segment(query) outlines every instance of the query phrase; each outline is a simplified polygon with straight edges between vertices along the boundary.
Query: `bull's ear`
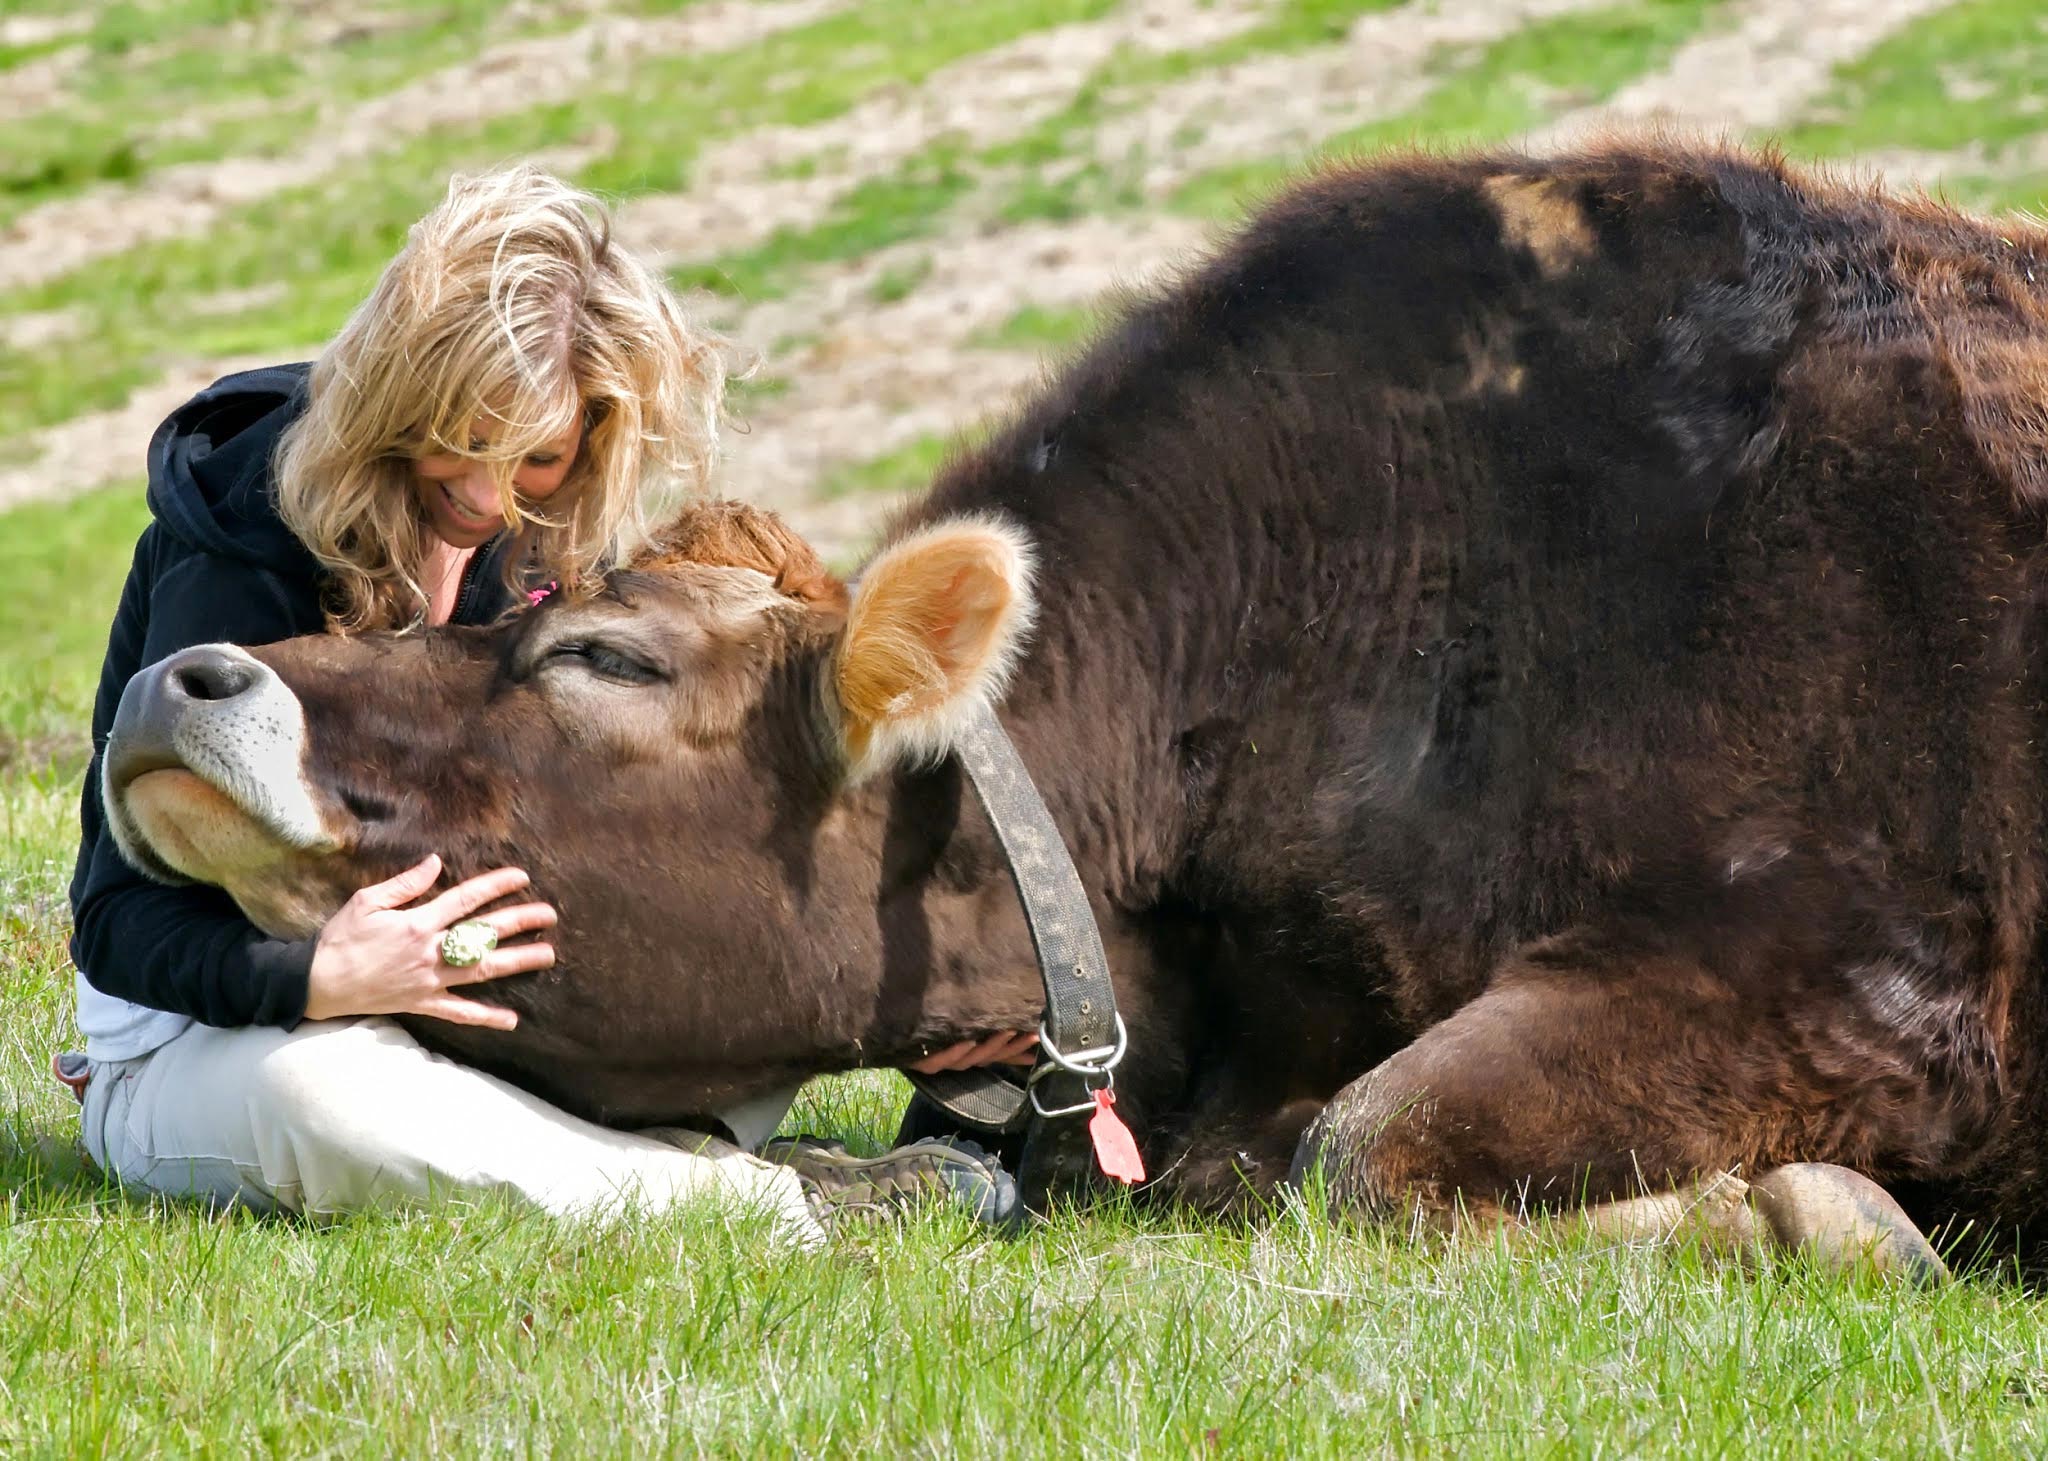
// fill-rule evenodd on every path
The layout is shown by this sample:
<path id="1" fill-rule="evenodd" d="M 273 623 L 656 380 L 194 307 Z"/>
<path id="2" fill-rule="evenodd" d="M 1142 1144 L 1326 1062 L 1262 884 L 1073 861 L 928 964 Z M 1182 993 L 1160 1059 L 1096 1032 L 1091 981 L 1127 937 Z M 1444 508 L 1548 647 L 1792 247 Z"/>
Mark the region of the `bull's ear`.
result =
<path id="1" fill-rule="evenodd" d="M 1031 553 L 1025 536 L 1007 525 L 984 519 L 953 519 L 922 529 L 889 546 L 866 567 L 854 593 L 835 666 L 839 726 L 852 778 L 857 780 L 893 763 L 941 757 L 966 719 L 1000 692 L 1027 636 L 1034 606 Z"/>

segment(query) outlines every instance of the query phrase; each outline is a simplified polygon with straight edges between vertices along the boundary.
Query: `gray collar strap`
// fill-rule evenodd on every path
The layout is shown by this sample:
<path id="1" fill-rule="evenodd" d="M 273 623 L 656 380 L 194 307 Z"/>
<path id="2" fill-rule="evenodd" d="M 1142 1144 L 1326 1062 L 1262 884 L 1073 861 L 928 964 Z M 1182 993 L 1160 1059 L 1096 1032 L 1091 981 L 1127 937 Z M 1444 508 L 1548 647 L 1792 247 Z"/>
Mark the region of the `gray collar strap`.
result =
<path id="1" fill-rule="evenodd" d="M 1030 1123 L 1019 1179 L 1026 1202 L 1038 1211 L 1053 1188 L 1080 1178 L 1089 1168 L 1091 1148 L 1083 1121 L 1066 1119 L 1096 1109 L 1092 1092 L 1110 1084 L 1126 1040 L 1093 911 L 1065 843 L 1018 754 L 991 709 L 983 707 L 955 742 L 956 752 L 1003 847 L 1024 912 L 1045 987 L 1046 1003 L 1040 1034 L 1040 1061 L 1025 1086 L 994 1068 L 910 1076 L 924 1094 L 970 1124 L 1008 1131 Z"/>

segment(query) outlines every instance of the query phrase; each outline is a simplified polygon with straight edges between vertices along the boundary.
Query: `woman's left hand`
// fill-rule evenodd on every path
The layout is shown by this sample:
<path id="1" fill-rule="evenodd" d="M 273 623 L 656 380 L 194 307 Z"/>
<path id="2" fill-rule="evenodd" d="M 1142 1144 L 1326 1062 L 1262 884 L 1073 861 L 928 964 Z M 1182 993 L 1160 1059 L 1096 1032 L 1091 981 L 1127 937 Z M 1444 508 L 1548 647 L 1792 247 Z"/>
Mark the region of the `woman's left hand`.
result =
<path id="1" fill-rule="evenodd" d="M 966 1069 L 996 1064 L 1028 1066 L 1035 1062 L 1035 1049 L 1038 1039 L 1036 1031 L 1001 1032 L 978 1040 L 965 1040 L 908 1065 L 907 1069 L 923 1074 Z"/>

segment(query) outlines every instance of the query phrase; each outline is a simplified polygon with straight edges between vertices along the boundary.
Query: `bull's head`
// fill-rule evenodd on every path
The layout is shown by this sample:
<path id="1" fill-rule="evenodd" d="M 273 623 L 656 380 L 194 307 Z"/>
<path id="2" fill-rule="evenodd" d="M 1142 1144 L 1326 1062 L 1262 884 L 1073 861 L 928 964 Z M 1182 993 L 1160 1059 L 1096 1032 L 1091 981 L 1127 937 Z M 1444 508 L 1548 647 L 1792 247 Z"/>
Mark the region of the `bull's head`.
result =
<path id="1" fill-rule="evenodd" d="M 103 763 L 103 800 L 122 851 L 150 876 L 217 883 L 274 936 L 307 936 L 357 888 L 439 851 L 452 879 L 499 865 L 523 866 L 561 914 L 558 969 L 482 987 L 478 993 L 526 1013 L 515 1036 L 446 1030 L 450 1047 L 494 1040 L 549 1050 L 548 1059 L 624 1064 L 702 1055 L 730 1074 L 689 1087 L 707 1100 L 738 1095 L 741 1068 L 892 1058 L 922 1039 L 1019 1023 L 1037 1008 L 1028 964 L 1012 997 L 984 990 L 938 1018 L 924 989 L 887 989 L 940 910 L 923 898 L 954 806 L 904 811 L 888 769 L 944 751 L 952 729 L 998 691 L 1028 629 L 1032 604 L 1030 558 L 1019 533 L 995 522 L 956 519 L 908 535 L 876 557 L 851 595 L 778 520 L 724 503 L 694 512 L 661 546 L 587 596 L 556 596 L 496 627 L 355 638 L 317 635 L 251 650 L 216 644 L 182 651 L 140 672 L 125 690 Z"/>

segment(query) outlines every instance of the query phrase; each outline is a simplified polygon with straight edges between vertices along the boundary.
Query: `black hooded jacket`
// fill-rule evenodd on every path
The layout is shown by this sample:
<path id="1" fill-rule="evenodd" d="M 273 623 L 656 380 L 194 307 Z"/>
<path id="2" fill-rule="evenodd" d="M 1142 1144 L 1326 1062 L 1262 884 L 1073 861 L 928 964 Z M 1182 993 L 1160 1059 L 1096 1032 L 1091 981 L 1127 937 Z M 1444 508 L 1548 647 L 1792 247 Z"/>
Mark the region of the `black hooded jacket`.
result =
<path id="1" fill-rule="evenodd" d="M 216 381 L 173 413 L 154 434 L 148 453 L 148 502 L 155 520 L 142 532 L 112 626 L 92 718 L 94 752 L 81 799 L 81 847 L 70 889 L 73 961 L 95 989 L 214 1026 L 294 1025 L 304 1014 L 314 941 L 288 942 L 267 938 L 216 888 L 154 884 L 126 864 L 105 824 L 98 779 L 105 742 L 123 689 L 135 671 L 187 646 L 210 642 L 258 645 L 324 629 L 323 570 L 276 514 L 271 463 L 280 434 L 304 407 L 308 365 L 298 364 L 239 373 Z M 501 568 L 509 539 L 503 535 L 471 557 L 453 618 L 462 623 L 488 623 L 512 601 Z"/>

